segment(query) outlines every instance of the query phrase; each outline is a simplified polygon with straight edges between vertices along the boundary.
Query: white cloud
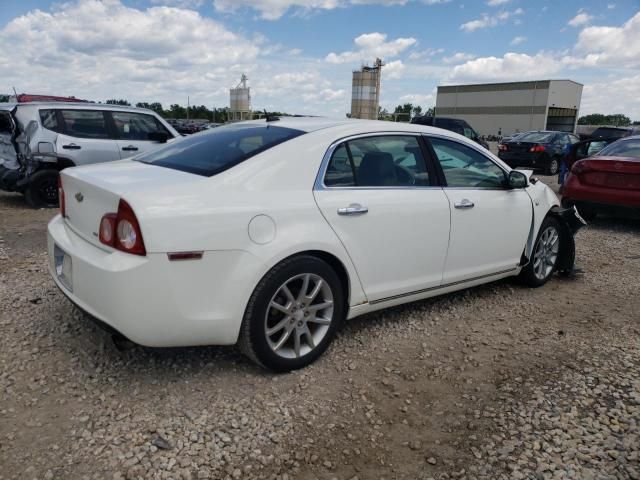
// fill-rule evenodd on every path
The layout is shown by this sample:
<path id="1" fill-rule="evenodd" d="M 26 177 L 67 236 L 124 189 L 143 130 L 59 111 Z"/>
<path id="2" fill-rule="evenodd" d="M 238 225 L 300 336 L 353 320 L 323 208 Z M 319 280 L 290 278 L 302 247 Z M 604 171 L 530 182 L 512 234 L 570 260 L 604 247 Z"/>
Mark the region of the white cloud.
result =
<path id="1" fill-rule="evenodd" d="M 482 14 L 481 18 L 469 21 L 461 25 L 460 29 L 467 32 L 473 32 L 479 29 L 494 27 L 505 22 L 511 18 L 523 14 L 524 10 L 520 8 L 512 11 L 503 11 L 497 14 Z"/>
<path id="2" fill-rule="evenodd" d="M 447 79 L 448 83 L 455 82 L 507 81 L 537 78 L 543 78 L 562 70 L 563 64 L 552 56 L 544 53 L 539 53 L 535 55 L 531 55 L 516 53 L 507 53 L 501 57 L 484 57 L 475 59 L 454 67 Z"/>
<path id="3" fill-rule="evenodd" d="M 579 33 L 577 43 L 575 47 L 575 57 L 564 59 L 569 63 L 580 66 L 587 66 L 633 68 L 640 68 L 640 12 L 637 13 L 620 27 L 594 26 L 586 27 Z"/>
<path id="4" fill-rule="evenodd" d="M 446 64 L 456 64 L 468 61 L 473 59 L 477 57 L 476 55 L 468 53 L 458 52 L 453 55 L 448 57 L 443 58 L 443 62 Z"/>
<path id="5" fill-rule="evenodd" d="M 410 0 L 213 0 L 214 8 L 218 11 L 224 13 L 233 13 L 243 8 L 250 8 L 256 10 L 260 13 L 261 18 L 268 20 L 277 20 L 291 10 L 295 12 L 307 12 L 317 10 L 331 10 L 339 8 L 347 7 L 351 5 L 374 5 L 391 6 L 406 5 Z M 423 0 L 423 3 L 430 4 L 445 3 L 451 0 Z"/>
<path id="6" fill-rule="evenodd" d="M 606 114 L 619 113 L 623 113 L 635 120 L 640 120 L 640 98 L 637 94 L 640 83 L 640 74 L 627 77 L 619 78 L 613 78 L 605 82 L 591 83 L 584 84 L 583 95 L 580 114 L 584 115 L 592 113 L 601 113 Z"/>
<path id="7" fill-rule="evenodd" d="M 204 0 L 151 0 L 151 4 L 158 5 L 169 6 L 173 6 L 181 8 L 196 8 L 200 7 L 204 4 Z"/>
<path id="8" fill-rule="evenodd" d="M 330 63 L 335 64 L 350 63 L 366 61 L 373 61 L 375 57 L 379 57 L 383 59 L 395 57 L 418 42 L 415 38 L 399 38 L 391 41 L 387 41 L 387 34 L 376 32 L 359 35 L 354 41 L 357 49 L 353 51 L 347 51 L 340 53 L 330 53 L 326 56 L 325 60 Z"/>
<path id="9" fill-rule="evenodd" d="M 583 11 L 579 11 L 573 18 L 569 20 L 568 25 L 574 27 L 578 27 L 586 25 L 590 23 L 593 18 L 593 16 Z"/>
<path id="10" fill-rule="evenodd" d="M 402 78 L 404 73 L 405 73 L 406 67 L 401 60 L 394 60 L 396 61 L 389 62 L 384 66 L 382 71 L 383 73 L 383 78 L 392 79 L 398 79 Z"/>
<path id="11" fill-rule="evenodd" d="M 607 9 L 609 9 L 610 10 L 615 8 L 616 6 L 616 4 L 612 3 L 608 4 L 607 5 Z"/>
<path id="12" fill-rule="evenodd" d="M 527 37 L 523 36 L 516 36 L 511 40 L 510 45 L 516 46 L 521 44 L 524 43 L 527 39 Z"/>
<path id="13" fill-rule="evenodd" d="M 411 103 L 414 105 L 419 105 L 428 108 L 435 104 L 435 96 L 432 94 L 406 94 L 399 97 L 399 102 L 402 104 L 407 103 Z"/>
<path id="14" fill-rule="evenodd" d="M 493 7 L 503 5 L 511 1 L 512 0 L 488 0 L 487 3 L 487 5 Z"/>
<path id="15" fill-rule="evenodd" d="M 421 51 L 415 51 L 410 53 L 408 57 L 411 60 L 419 60 L 424 58 L 431 57 L 443 53 L 445 50 L 442 48 L 428 48 Z"/>

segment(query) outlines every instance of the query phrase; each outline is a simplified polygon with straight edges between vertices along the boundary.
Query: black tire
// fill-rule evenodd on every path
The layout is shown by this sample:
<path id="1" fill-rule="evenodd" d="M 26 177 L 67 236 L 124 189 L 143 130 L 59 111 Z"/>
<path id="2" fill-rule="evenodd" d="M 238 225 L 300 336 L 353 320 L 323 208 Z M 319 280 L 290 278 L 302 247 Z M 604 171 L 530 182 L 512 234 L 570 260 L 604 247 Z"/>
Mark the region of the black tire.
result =
<path id="1" fill-rule="evenodd" d="M 58 181 L 59 171 L 51 169 L 44 169 L 36 172 L 32 175 L 28 186 L 25 191 L 25 198 L 28 205 L 33 208 L 54 208 L 58 206 Z"/>
<path id="2" fill-rule="evenodd" d="M 524 284 L 530 287 L 536 288 L 545 284 L 552 276 L 556 270 L 558 265 L 562 231 L 559 221 L 552 217 L 546 217 L 540 227 L 532 252 L 530 261 L 520 273 L 518 279 Z M 557 242 L 558 250 L 550 270 L 541 278 L 539 274 L 536 274 L 536 254 L 541 247 L 540 243 L 543 235 L 549 228 L 554 228 L 557 236 Z"/>
<path id="3" fill-rule="evenodd" d="M 560 163 L 559 159 L 556 157 L 552 157 L 549 162 L 546 169 L 546 173 L 549 175 L 557 175 L 559 171 Z"/>
<path id="4" fill-rule="evenodd" d="M 326 350 L 346 316 L 346 307 L 344 287 L 335 271 L 324 261 L 316 257 L 308 255 L 300 255 L 283 261 L 271 269 L 261 280 L 255 289 L 247 305 L 238 341 L 239 346 L 243 353 L 259 365 L 276 372 L 285 372 L 302 368 L 312 363 Z M 267 330 L 271 315 L 280 313 L 271 307 L 272 300 L 276 300 L 282 286 L 306 274 L 316 276 L 325 281 L 333 299 L 331 321 L 327 329 L 323 330 L 321 339 L 313 349 L 305 342 L 305 347 L 311 349 L 298 357 L 286 358 L 274 351 L 270 345 Z M 278 324 L 292 317 L 280 312 L 283 317 L 273 322 Z M 287 338 L 294 340 L 298 330 L 294 330 Z M 313 324 L 307 328 L 320 328 Z M 290 322 L 295 324 L 297 319 Z"/>

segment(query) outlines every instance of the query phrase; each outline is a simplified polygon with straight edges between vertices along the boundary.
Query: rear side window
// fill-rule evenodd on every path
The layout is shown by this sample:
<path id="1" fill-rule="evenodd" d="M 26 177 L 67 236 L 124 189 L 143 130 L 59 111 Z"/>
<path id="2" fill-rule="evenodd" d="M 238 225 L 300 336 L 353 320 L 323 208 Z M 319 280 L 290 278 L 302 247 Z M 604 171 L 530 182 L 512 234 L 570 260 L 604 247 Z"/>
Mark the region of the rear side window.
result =
<path id="1" fill-rule="evenodd" d="M 40 113 L 40 119 L 43 127 L 50 130 L 57 132 L 61 131 L 58 121 L 57 117 L 56 110 L 40 110 L 39 115 Z"/>
<path id="2" fill-rule="evenodd" d="M 91 110 L 61 110 L 61 115 L 64 125 L 64 133 L 68 135 L 80 138 L 103 139 L 109 138 L 107 130 L 104 112 Z"/>
<path id="3" fill-rule="evenodd" d="M 154 116 L 145 114 L 125 112 L 114 112 L 111 113 L 119 139 L 130 140 L 149 140 L 149 134 L 155 133 L 159 132 L 169 134 L 165 127 L 161 125 L 159 121 Z"/>
<path id="4" fill-rule="evenodd" d="M 428 186 L 430 183 L 425 161 L 417 138 L 412 136 L 397 136 L 393 135 L 358 138 L 341 144 L 334 152 L 329 162 L 325 175 L 324 184 L 329 187 L 353 186 L 364 187 L 389 187 Z"/>
<path id="5" fill-rule="evenodd" d="M 136 160 L 146 163 L 204 176 L 213 176 L 238 164 L 245 160 L 279 144 L 303 134 L 303 131 L 271 125 L 262 125 L 258 126 L 245 124 L 223 126 L 184 138 L 156 150 L 137 156 Z"/>

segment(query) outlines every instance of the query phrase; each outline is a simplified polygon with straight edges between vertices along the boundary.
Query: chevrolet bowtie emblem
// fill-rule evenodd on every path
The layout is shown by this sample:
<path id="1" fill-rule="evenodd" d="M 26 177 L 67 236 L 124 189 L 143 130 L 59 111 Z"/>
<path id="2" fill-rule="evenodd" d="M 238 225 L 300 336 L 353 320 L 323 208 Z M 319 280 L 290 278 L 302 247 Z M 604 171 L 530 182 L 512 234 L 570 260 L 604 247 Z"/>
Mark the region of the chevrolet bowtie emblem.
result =
<path id="1" fill-rule="evenodd" d="M 84 198 L 83 194 L 80 192 L 79 192 L 75 194 L 75 197 L 78 202 L 82 202 Z"/>

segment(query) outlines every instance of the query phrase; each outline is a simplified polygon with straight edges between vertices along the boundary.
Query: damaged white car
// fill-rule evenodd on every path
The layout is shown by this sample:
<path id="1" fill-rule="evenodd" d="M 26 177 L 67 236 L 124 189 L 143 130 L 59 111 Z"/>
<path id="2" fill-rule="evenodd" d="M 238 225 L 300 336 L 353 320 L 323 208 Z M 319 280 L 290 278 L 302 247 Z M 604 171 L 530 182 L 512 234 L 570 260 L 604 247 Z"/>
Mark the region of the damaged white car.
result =
<path id="1" fill-rule="evenodd" d="M 551 189 L 523 172 L 512 170 L 488 151 L 464 137 L 445 130 L 417 125 L 377 121 L 269 117 L 265 120 L 232 124 L 201 133 L 123 162 L 68 169 L 61 173 L 61 212 L 47 227 L 51 275 L 66 297 L 116 333 L 140 344 L 156 347 L 239 343 L 245 353 L 261 365 L 280 371 L 304 367 L 324 352 L 344 320 L 373 311 L 517 275 L 529 286 L 542 286 L 556 271 L 571 272 L 574 261 L 574 232 L 583 224 L 574 209 L 563 210 Z"/>
<path id="2" fill-rule="evenodd" d="M 154 112 L 142 109 L 112 105 L 86 103 L 35 102 L 31 103 L 0 103 L 0 190 L 24 193 L 28 204 L 34 207 L 53 207 L 58 205 L 57 185 L 59 171 L 65 168 L 124 159 L 152 149 L 180 136 L 170 125 Z"/>

